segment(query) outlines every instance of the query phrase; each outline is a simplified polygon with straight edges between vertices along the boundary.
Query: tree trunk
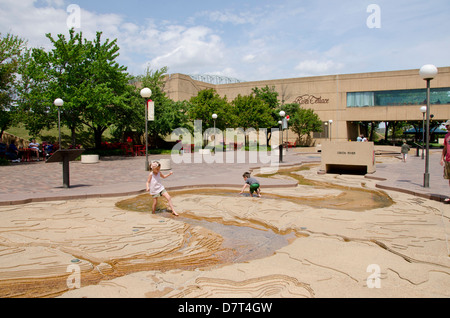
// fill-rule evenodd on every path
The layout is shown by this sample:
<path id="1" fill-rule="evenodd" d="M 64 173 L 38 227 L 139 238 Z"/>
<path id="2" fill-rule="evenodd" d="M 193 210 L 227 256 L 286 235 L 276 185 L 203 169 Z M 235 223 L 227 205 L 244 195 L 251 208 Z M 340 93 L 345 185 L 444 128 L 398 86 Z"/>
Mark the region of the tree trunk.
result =
<path id="1" fill-rule="evenodd" d="M 373 137 L 375 129 L 375 122 L 371 122 L 371 127 L 368 140 L 371 141 L 373 141 Z"/>
<path id="2" fill-rule="evenodd" d="M 71 141 L 73 146 L 77 145 L 76 144 L 76 130 L 75 126 L 71 126 L 73 127 L 70 127 L 71 133 L 71 137 L 72 141 Z"/>
<path id="3" fill-rule="evenodd" d="M 385 122 L 385 141 L 387 144 L 388 140 L 388 132 L 390 124 L 389 122 Z"/>
<path id="4" fill-rule="evenodd" d="M 101 148 L 102 136 L 102 135 L 106 128 L 102 128 L 97 127 L 93 128 L 94 133 L 94 137 L 95 147 L 96 149 L 100 149 Z"/>

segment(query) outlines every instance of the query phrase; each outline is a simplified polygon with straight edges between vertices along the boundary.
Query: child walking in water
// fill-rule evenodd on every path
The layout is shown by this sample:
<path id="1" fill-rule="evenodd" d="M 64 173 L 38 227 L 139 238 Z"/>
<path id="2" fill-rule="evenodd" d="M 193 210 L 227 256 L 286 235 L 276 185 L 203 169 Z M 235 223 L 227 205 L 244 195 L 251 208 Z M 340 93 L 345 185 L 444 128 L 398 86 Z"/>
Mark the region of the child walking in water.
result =
<path id="1" fill-rule="evenodd" d="M 146 191 L 150 191 L 150 195 L 152 195 L 153 199 L 152 209 L 152 213 L 155 214 L 156 209 L 157 201 L 160 196 L 164 196 L 167 200 L 170 207 L 173 215 L 178 216 L 173 206 L 170 196 L 164 187 L 161 183 L 161 178 L 165 179 L 166 178 L 173 174 L 172 170 L 168 175 L 163 175 L 160 171 L 161 164 L 156 161 L 151 163 L 150 170 L 151 170 L 146 184 Z"/>
<path id="2" fill-rule="evenodd" d="M 250 176 L 252 175 L 248 172 L 244 172 L 243 176 L 245 183 L 240 193 L 241 194 L 242 194 L 247 186 L 248 186 L 251 188 L 249 189 L 250 193 L 250 197 L 253 197 L 253 192 L 256 192 L 257 196 L 260 197 L 261 197 L 260 192 L 260 185 L 258 180 Z"/>

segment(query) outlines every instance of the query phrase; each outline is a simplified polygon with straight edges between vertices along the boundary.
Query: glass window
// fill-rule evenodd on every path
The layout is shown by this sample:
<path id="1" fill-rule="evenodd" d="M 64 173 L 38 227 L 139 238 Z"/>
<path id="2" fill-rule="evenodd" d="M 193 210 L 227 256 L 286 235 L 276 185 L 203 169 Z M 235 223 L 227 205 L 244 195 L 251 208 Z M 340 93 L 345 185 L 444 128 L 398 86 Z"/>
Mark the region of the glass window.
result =
<path id="1" fill-rule="evenodd" d="M 347 107 L 359 107 L 370 106 L 374 106 L 374 92 L 355 92 L 353 93 L 347 93 Z"/>
<path id="2" fill-rule="evenodd" d="M 364 92 L 353 92 L 347 93 L 347 107 L 383 106 L 419 105 L 423 105 L 426 104 L 426 89 L 414 89 L 410 90 L 396 90 L 386 91 Z M 442 104 L 450 104 L 450 88 L 431 88 L 431 104 L 437 105 Z"/>

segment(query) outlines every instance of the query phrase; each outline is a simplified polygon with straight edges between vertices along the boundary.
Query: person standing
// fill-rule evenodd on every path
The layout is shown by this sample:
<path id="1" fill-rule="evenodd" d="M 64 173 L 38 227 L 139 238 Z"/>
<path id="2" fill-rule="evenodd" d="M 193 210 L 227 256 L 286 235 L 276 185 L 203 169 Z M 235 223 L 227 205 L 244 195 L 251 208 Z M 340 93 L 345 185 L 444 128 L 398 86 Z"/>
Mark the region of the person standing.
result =
<path id="1" fill-rule="evenodd" d="M 410 146 L 406 143 L 406 140 L 403 140 L 403 143 L 401 147 L 402 161 L 405 162 L 406 162 L 407 158 L 407 156 L 410 150 Z"/>
<path id="2" fill-rule="evenodd" d="M 444 124 L 448 132 L 445 136 L 444 141 L 444 146 L 441 158 L 441 164 L 444 168 L 444 178 L 449 180 L 449 187 L 450 185 L 450 134 L 450 120 L 446 120 L 448 121 Z M 450 197 L 448 197 L 443 201 L 446 203 L 450 203 Z"/>

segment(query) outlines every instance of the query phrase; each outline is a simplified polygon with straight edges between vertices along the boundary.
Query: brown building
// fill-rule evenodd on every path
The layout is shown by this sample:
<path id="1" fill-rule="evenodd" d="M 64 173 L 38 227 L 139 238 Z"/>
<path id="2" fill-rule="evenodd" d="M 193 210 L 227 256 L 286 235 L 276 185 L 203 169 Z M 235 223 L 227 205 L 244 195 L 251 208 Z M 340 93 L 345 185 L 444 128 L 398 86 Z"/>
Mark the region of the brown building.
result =
<path id="1" fill-rule="evenodd" d="M 317 142 L 324 139 L 330 139 L 339 141 L 356 140 L 357 136 L 362 133 L 361 122 L 382 122 L 423 120 L 423 115 L 420 110 L 421 106 L 426 105 L 426 82 L 419 75 L 419 69 L 410 70 L 337 75 L 245 82 L 230 84 L 211 84 L 195 80 L 188 75 L 178 74 L 169 75 L 166 85 L 166 92 L 170 98 L 176 101 L 189 99 L 203 89 L 214 88 L 220 96 L 227 96 L 228 100 L 233 100 L 238 94 L 247 95 L 252 92 L 252 88 L 269 86 L 275 88 L 282 103 L 290 103 L 297 102 L 304 108 L 310 108 L 315 111 L 324 123 L 324 132 L 313 136 Z M 431 106 L 430 110 L 434 120 L 443 121 L 450 119 L 450 67 L 440 67 L 437 75 L 431 82 Z"/>

